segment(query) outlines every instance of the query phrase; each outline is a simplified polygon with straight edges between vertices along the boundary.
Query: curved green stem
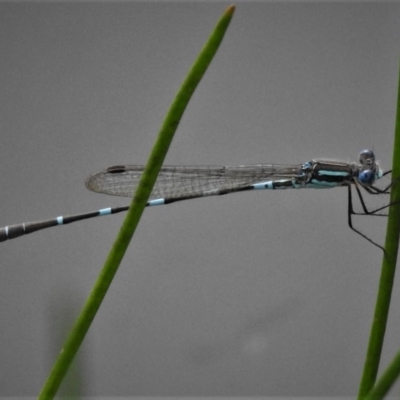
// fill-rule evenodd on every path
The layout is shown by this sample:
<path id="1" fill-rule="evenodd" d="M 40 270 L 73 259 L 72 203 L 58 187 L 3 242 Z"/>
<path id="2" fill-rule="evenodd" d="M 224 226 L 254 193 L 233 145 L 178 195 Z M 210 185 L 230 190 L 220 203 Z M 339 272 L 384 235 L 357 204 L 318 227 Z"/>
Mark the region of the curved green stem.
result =
<path id="1" fill-rule="evenodd" d="M 398 253 L 400 230 L 400 184 L 397 183 L 400 177 L 400 78 L 399 76 L 397 107 L 394 148 L 392 167 L 392 180 L 394 183 L 391 190 L 390 202 L 394 205 L 389 208 L 389 213 L 385 244 L 385 254 L 383 259 L 378 293 L 368 347 L 358 398 L 363 400 L 373 387 L 377 376 L 383 344 L 387 321 Z"/>
<path id="2" fill-rule="evenodd" d="M 213 58 L 224 36 L 234 12 L 234 6 L 227 8 L 186 77 L 167 114 L 152 151 L 130 208 L 102 270 L 87 300 L 66 341 L 38 398 L 44 400 L 52 399 L 55 395 L 94 318 L 118 269 L 151 193 L 154 184 L 167 152 L 184 111 L 191 97 Z"/>
<path id="3" fill-rule="evenodd" d="M 400 353 L 399 351 L 386 370 L 379 379 L 372 389 L 365 398 L 365 400 L 379 400 L 383 398 L 389 391 L 393 385 L 396 381 L 400 374 Z"/>

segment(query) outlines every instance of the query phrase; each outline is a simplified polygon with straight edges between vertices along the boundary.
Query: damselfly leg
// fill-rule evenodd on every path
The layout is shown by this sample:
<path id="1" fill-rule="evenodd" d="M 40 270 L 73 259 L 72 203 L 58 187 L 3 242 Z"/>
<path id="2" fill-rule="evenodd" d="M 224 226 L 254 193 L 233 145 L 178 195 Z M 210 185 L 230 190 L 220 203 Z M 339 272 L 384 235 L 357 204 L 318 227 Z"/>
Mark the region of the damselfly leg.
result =
<path id="1" fill-rule="evenodd" d="M 353 226 L 352 216 L 374 216 L 387 217 L 389 213 L 381 213 L 382 210 L 387 210 L 391 205 L 398 204 L 398 202 L 393 203 L 387 202 L 385 205 L 373 208 L 372 209 L 368 207 L 362 193 L 361 188 L 365 190 L 368 194 L 377 195 L 390 195 L 390 189 L 395 182 L 391 181 L 385 188 L 381 189 L 373 185 L 369 186 L 365 186 L 361 185 L 355 180 L 353 183 L 359 200 L 362 208 L 362 212 L 356 212 L 353 207 L 352 190 L 352 185 L 348 185 L 348 224 L 350 228 L 371 243 L 378 247 L 385 252 L 384 248 L 380 245 L 361 232 Z M 381 175 L 382 177 L 391 174 L 391 171 L 387 171 Z"/>

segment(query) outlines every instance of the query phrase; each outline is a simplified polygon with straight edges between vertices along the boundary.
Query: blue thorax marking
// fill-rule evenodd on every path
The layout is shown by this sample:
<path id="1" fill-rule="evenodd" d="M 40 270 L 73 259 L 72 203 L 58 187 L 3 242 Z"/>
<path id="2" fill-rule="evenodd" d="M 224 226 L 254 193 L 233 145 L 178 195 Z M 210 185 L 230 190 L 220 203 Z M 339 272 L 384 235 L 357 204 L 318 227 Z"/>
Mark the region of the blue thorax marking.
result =
<path id="1" fill-rule="evenodd" d="M 339 171 L 323 170 L 319 170 L 318 173 L 318 175 L 337 176 L 349 176 L 349 172 L 347 171 Z"/>

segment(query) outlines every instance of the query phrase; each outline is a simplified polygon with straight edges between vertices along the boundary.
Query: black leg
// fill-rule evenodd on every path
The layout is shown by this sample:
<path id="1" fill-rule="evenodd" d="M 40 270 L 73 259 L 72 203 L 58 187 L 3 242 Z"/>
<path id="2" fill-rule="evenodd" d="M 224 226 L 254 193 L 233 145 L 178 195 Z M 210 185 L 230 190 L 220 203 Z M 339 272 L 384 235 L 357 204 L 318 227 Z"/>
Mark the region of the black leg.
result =
<path id="1" fill-rule="evenodd" d="M 397 180 L 395 181 L 391 181 L 389 185 L 383 189 L 380 189 L 372 185 L 373 186 L 368 187 L 364 187 L 364 188 L 368 193 L 373 194 L 390 194 L 390 192 L 389 190 L 396 181 L 399 181 Z M 392 172 L 391 170 L 386 172 L 381 176 L 385 176 L 391 173 Z"/>
<path id="2" fill-rule="evenodd" d="M 365 214 L 358 214 L 354 212 L 352 200 L 352 194 L 351 185 L 348 185 L 348 224 L 350 228 L 351 229 L 358 234 L 374 245 L 381 249 L 384 253 L 386 256 L 386 253 L 383 247 L 375 242 L 364 234 L 355 228 L 353 227 L 352 220 L 352 215 L 376 215 L 374 214 L 369 214 L 362 197 L 358 187 L 355 184 L 362 205 L 364 210 L 365 210 Z"/>
<path id="3" fill-rule="evenodd" d="M 353 215 L 365 215 L 385 217 L 389 215 L 387 213 L 383 214 L 377 214 L 378 212 L 383 210 L 395 204 L 399 204 L 399 202 L 389 203 L 385 205 L 372 210 L 369 210 L 366 205 L 361 192 L 359 184 L 354 180 L 354 185 L 359 199 L 363 209 L 363 213 L 358 213 L 353 211 Z M 363 189 L 370 194 L 389 194 L 389 189 L 396 181 L 392 181 L 386 188 L 382 190 L 377 188 L 373 186 L 367 187 L 362 186 Z"/>

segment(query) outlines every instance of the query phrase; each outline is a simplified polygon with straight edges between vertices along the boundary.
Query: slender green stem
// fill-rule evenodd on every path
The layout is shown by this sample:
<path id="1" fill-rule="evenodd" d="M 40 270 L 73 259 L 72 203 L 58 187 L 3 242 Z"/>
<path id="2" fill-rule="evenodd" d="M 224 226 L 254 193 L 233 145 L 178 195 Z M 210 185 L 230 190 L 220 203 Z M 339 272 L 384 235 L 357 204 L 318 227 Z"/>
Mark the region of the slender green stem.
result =
<path id="1" fill-rule="evenodd" d="M 173 102 L 162 126 L 152 151 L 130 208 L 115 242 L 107 258 L 103 268 L 87 300 L 66 341 L 40 394 L 39 399 L 52 399 L 55 395 L 92 322 L 108 290 L 121 262 L 151 193 L 154 184 L 167 152 L 184 111 L 195 89 L 206 71 L 220 44 L 228 27 L 234 11 L 234 6 L 227 8 L 189 72 Z"/>
<path id="2" fill-rule="evenodd" d="M 400 231 L 400 185 L 396 182 L 400 177 L 400 77 L 399 75 L 397 107 L 394 148 L 392 167 L 392 180 L 394 183 L 391 189 L 390 203 L 396 203 L 389 208 L 389 213 L 385 244 L 385 254 L 383 259 L 378 293 L 368 347 L 358 398 L 363 400 L 373 387 L 377 376 L 388 316 L 396 265 L 398 252 Z"/>
<path id="3" fill-rule="evenodd" d="M 400 352 L 396 354 L 396 355 L 388 367 L 365 398 L 365 400 L 378 400 L 383 398 L 389 391 L 398 378 L 400 374 Z"/>

